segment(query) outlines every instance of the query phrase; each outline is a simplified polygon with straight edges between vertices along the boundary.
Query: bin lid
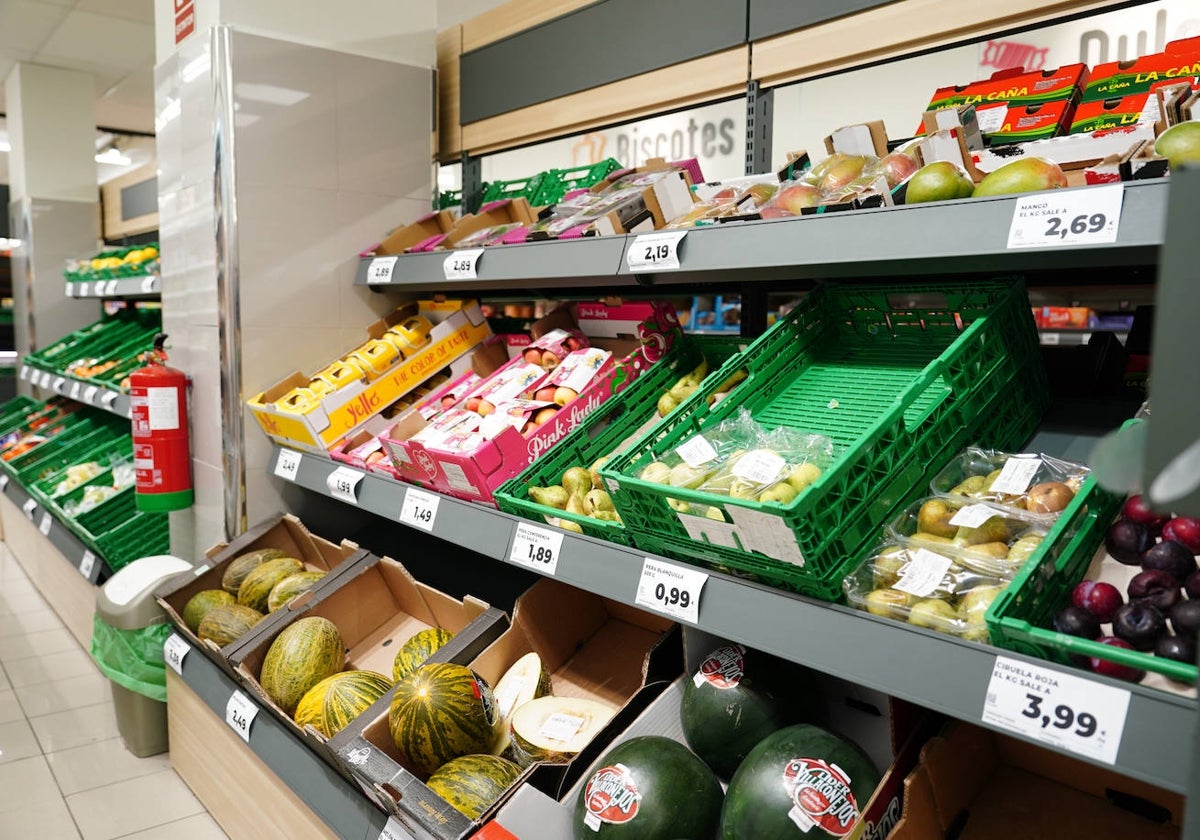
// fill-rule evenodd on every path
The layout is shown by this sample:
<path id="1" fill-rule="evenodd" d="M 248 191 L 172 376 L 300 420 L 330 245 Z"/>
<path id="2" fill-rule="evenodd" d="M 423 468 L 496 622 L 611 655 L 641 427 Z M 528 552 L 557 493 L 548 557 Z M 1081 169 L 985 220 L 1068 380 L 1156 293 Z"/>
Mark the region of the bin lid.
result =
<path id="1" fill-rule="evenodd" d="M 149 625 L 163 614 L 154 597 L 154 592 L 163 581 L 192 568 L 188 561 L 169 555 L 157 555 L 139 559 L 118 570 L 100 589 L 97 595 L 97 612 L 103 620 L 120 629 L 132 629 Z"/>

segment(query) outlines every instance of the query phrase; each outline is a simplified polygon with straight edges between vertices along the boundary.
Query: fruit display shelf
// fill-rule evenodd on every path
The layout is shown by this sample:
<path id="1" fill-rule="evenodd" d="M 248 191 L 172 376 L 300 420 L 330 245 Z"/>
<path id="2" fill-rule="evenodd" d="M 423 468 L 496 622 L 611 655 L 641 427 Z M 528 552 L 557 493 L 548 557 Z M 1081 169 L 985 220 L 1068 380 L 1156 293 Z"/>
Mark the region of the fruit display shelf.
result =
<path id="1" fill-rule="evenodd" d="M 486 247 L 475 263 L 475 278 L 447 279 L 449 251 L 360 258 L 355 285 L 396 286 L 433 292 L 498 289 L 568 288 L 710 283 L 719 281 L 750 282 L 881 275 L 893 278 L 903 275 L 1035 270 L 1153 264 L 1166 229 L 1167 181 L 1126 182 L 1117 241 L 1103 244 L 1065 245 L 1053 242 L 1043 247 L 1008 248 L 1008 236 L 1017 203 L 1027 196 L 1005 196 L 823 214 L 809 217 L 726 224 L 688 230 L 678 248 L 679 268 L 640 275 L 629 269 L 626 253 L 639 236 L 631 235 Z M 1086 205 L 1088 186 L 1055 192 L 1064 198 L 1073 194 Z"/>
<path id="2" fill-rule="evenodd" d="M 102 279 L 91 282 L 65 282 L 65 296 L 69 298 L 82 299 L 122 299 L 152 297 L 157 296 L 161 293 L 162 283 L 161 278 L 156 275 L 115 279 Z"/>
<path id="3" fill-rule="evenodd" d="M 685 622 L 707 632 L 806 664 L 814 669 L 905 699 L 969 722 L 988 724 L 980 719 L 998 655 L 1045 669 L 1050 663 L 909 626 L 718 573 L 707 573 L 693 620 Z M 596 594 L 630 604 L 636 603 L 646 560 L 681 569 L 680 565 L 638 550 L 532 523 L 493 509 L 425 491 L 316 456 L 276 447 L 267 466 L 276 476 L 384 518 L 405 523 L 494 559 L 535 571 Z M 1129 691 L 1129 707 L 1115 763 L 1116 771 L 1174 791 L 1185 791 L 1191 770 L 1191 741 L 1178 733 L 1190 733 L 1197 707 L 1196 700 L 1072 671 L 1072 677 Z M 1084 456 L 1094 438 L 1041 433 L 1028 448 L 1072 459 Z M 530 528 L 560 542 L 550 564 L 524 558 Z"/>
<path id="4" fill-rule="evenodd" d="M 129 395 L 98 383 L 93 383 L 63 375 L 58 375 L 22 364 L 18 375 L 21 380 L 26 380 L 40 388 L 128 419 L 131 415 Z"/>

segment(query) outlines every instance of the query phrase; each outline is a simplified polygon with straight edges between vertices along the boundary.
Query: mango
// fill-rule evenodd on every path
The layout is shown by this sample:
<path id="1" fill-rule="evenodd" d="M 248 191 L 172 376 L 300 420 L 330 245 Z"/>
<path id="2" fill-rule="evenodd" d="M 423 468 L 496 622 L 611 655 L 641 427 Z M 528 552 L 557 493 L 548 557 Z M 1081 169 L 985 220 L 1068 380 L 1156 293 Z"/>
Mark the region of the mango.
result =
<path id="1" fill-rule="evenodd" d="M 1041 191 L 1067 187 L 1067 179 L 1061 168 L 1054 162 L 1038 157 L 1030 157 L 1017 160 L 1004 165 L 987 175 L 974 190 L 974 197 L 1003 195 Z"/>

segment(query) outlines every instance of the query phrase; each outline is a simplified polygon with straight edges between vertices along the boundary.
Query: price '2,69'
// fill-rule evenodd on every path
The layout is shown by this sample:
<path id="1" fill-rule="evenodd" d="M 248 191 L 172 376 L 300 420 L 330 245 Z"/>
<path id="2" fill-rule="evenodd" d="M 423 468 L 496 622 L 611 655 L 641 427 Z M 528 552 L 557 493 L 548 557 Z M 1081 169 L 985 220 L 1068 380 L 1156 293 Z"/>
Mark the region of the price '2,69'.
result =
<path id="1" fill-rule="evenodd" d="M 1049 227 L 1045 232 L 1045 236 L 1058 236 L 1064 239 L 1069 233 L 1073 234 L 1096 233 L 1104 228 L 1108 221 L 1105 213 L 1094 213 L 1089 216 L 1085 214 L 1076 216 L 1067 223 L 1062 217 L 1054 216 L 1047 219 Z"/>
<path id="2" fill-rule="evenodd" d="M 1058 704 L 1053 711 L 1053 720 L 1049 714 L 1044 714 L 1041 705 L 1044 697 L 1031 693 L 1027 693 L 1026 697 L 1030 704 L 1021 712 L 1024 716 L 1036 721 L 1039 717 L 1043 729 L 1051 725 L 1058 729 L 1067 730 L 1077 725 L 1074 735 L 1084 738 L 1088 738 L 1095 734 L 1097 729 L 1097 722 L 1094 716 L 1086 712 L 1076 713 L 1071 707 L 1065 704 Z"/>
<path id="3" fill-rule="evenodd" d="M 655 597 L 664 604 L 673 605 L 677 605 L 686 609 L 690 603 L 690 594 L 685 590 L 681 590 L 676 587 L 667 587 L 662 583 L 658 583 L 655 588 Z"/>

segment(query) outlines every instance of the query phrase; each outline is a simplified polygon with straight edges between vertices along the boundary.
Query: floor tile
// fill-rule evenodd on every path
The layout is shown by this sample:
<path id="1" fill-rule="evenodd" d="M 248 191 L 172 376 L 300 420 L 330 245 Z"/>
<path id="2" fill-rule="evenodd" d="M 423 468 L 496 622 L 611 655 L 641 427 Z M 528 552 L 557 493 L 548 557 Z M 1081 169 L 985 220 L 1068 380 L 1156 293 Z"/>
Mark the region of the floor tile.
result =
<path id="1" fill-rule="evenodd" d="M 45 609 L 0 616 L 0 637 L 26 634 L 27 633 L 58 628 L 63 626 L 56 613 L 51 609 Z"/>
<path id="2" fill-rule="evenodd" d="M 0 723 L 6 723 L 19 720 L 24 720 L 24 715 L 21 707 L 17 700 L 16 694 L 10 689 L 0 689 Z"/>
<path id="3" fill-rule="evenodd" d="M 49 753 L 46 758 L 63 794 L 68 795 L 115 782 L 131 779 L 170 769 L 170 761 L 167 753 L 146 758 L 139 758 L 126 749 L 123 739 L 118 737 L 71 749 Z"/>
<path id="4" fill-rule="evenodd" d="M 0 725 L 0 768 L 8 764 L 19 762 L 23 759 L 41 756 L 40 744 L 30 724 L 23 719 Z"/>
<path id="5" fill-rule="evenodd" d="M 43 656 L 65 650 L 78 649 L 78 643 L 65 628 L 37 631 L 18 636 L 0 637 L 0 661 L 7 662 L 35 656 Z"/>
<path id="6" fill-rule="evenodd" d="M 43 750 L 48 753 L 71 748 L 119 736 L 112 702 L 65 711 L 31 719 L 30 723 Z"/>
<path id="7" fill-rule="evenodd" d="M 10 689 L 12 686 L 5 670 L 0 663 L 0 690 Z"/>
<path id="8" fill-rule="evenodd" d="M 80 835 L 70 812 L 64 800 L 59 798 L 35 805 L 20 803 L 20 807 L 0 813 L 0 836 L 7 838 L 39 838 L 43 840 L 79 840 Z"/>
<path id="9" fill-rule="evenodd" d="M 227 840 L 227 836 L 213 818 L 205 812 L 169 823 L 127 835 L 119 840 Z"/>
<path id="10" fill-rule="evenodd" d="M 176 822 L 182 817 L 204 812 L 204 808 L 173 770 L 168 769 L 144 777 L 123 781 L 67 796 L 67 803 L 85 840 L 109 840 L 169 822 Z"/>
<path id="11" fill-rule="evenodd" d="M 26 716 L 32 718 L 63 711 L 103 703 L 112 696 L 112 683 L 100 674 L 85 674 L 78 676 L 18 687 L 14 689 Z"/>
<path id="12" fill-rule="evenodd" d="M 49 605 L 31 584 L 19 583 L 12 591 L 7 584 L 0 586 L 0 613 L 7 614 L 17 614 L 25 612 L 51 609 Z"/>
<path id="13" fill-rule="evenodd" d="M 4 794 L 0 799 L 0 825 L 7 825 L 7 811 L 61 800 L 61 794 L 44 758 L 39 755 L 0 765 L 0 789 Z"/>
<path id="14" fill-rule="evenodd" d="M 3 663 L 3 667 L 12 686 L 17 687 L 83 675 L 100 673 L 90 656 L 77 646 L 74 648 L 38 657 L 30 657 Z"/>

